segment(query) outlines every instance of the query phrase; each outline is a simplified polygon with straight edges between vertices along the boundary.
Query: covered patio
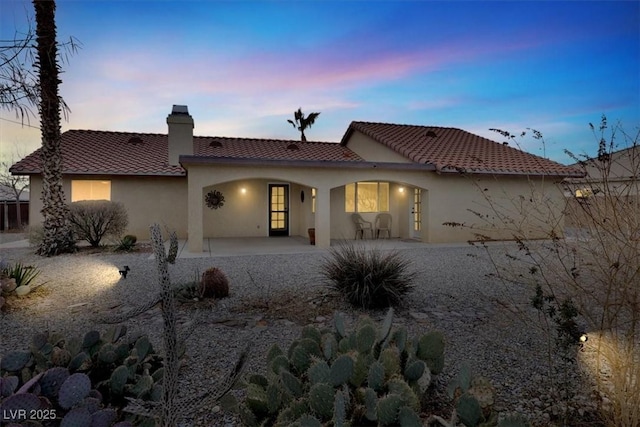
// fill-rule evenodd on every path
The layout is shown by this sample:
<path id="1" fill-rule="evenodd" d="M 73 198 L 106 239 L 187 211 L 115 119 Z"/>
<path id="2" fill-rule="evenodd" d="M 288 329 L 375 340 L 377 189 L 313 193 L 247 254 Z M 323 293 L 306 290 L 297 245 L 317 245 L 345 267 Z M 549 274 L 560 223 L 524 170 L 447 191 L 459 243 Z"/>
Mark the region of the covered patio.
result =
<path id="1" fill-rule="evenodd" d="M 277 254 L 318 253 L 327 252 L 327 248 L 311 245 L 308 238 L 304 238 L 300 236 L 290 236 L 286 237 L 253 237 L 231 238 L 203 238 L 203 251 L 199 253 L 188 252 L 188 240 L 179 240 L 179 249 L 178 258 L 197 258 L 254 255 Z M 335 247 L 343 242 L 361 244 L 368 248 L 375 248 L 381 250 L 392 250 L 431 247 L 435 244 L 424 243 L 418 240 L 410 239 L 395 239 L 371 239 L 345 240 L 331 239 L 331 247 Z M 444 244 L 450 246 L 453 244 Z"/>

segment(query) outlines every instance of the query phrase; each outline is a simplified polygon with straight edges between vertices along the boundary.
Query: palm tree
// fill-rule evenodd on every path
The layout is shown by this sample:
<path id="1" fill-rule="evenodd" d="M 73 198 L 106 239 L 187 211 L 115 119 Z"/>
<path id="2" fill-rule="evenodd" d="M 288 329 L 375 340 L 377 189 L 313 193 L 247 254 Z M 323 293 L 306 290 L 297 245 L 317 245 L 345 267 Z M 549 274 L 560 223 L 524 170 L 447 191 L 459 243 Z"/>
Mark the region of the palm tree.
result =
<path id="1" fill-rule="evenodd" d="M 41 124 L 42 146 L 42 167 L 43 187 L 42 192 L 43 210 L 43 239 L 37 251 L 41 255 L 50 256 L 73 251 L 75 246 L 68 219 L 68 209 L 65 203 L 64 192 L 62 186 L 62 160 L 61 149 L 60 112 L 61 104 L 58 92 L 59 82 L 58 48 L 56 40 L 55 9 L 55 0 L 33 0 L 36 14 L 36 29 L 37 53 L 36 68 L 38 72 L 38 89 L 40 93 L 39 111 Z"/>
<path id="2" fill-rule="evenodd" d="M 294 112 L 294 118 L 295 122 L 292 120 L 286 120 L 296 129 L 301 132 L 301 141 L 306 142 L 306 137 L 304 131 L 309 128 L 314 124 L 315 120 L 320 114 L 319 112 L 310 113 L 308 117 L 305 118 L 305 116 L 300 107 L 298 110 Z"/>

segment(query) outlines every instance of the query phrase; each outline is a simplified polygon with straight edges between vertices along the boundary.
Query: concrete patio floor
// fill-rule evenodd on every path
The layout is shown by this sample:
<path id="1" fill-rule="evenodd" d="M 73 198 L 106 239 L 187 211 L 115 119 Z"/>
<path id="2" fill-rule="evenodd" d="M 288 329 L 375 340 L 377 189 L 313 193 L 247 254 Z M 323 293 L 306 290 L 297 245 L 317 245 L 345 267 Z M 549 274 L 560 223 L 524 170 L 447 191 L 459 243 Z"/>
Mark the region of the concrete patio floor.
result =
<path id="1" fill-rule="evenodd" d="M 203 241 L 203 253 L 189 253 L 186 239 L 179 240 L 179 247 L 178 258 L 199 258 L 233 256 L 271 254 L 323 253 L 328 250 L 309 244 L 308 238 L 300 236 L 291 236 L 287 237 L 256 237 L 234 238 L 208 238 Z M 376 248 L 382 250 L 407 249 L 414 248 L 466 246 L 468 243 L 447 243 L 443 244 L 423 243 L 417 240 L 391 238 L 393 239 L 384 239 L 346 240 L 347 242 L 361 244 L 368 248 Z M 14 234 L 12 238 L 0 239 L 0 250 L 9 250 L 29 247 L 29 241 Z M 331 247 L 339 245 L 343 240 L 331 239 Z M 165 244 L 168 249 L 169 242 L 167 240 Z"/>
<path id="2" fill-rule="evenodd" d="M 257 237 L 204 239 L 202 253 L 188 253 L 186 240 L 180 240 L 178 258 L 188 258 L 211 257 L 247 255 L 274 254 L 313 253 L 324 252 L 328 249 L 310 245 L 308 238 L 299 236 L 291 236 L 287 237 Z M 348 240 L 348 242 L 356 242 L 370 248 L 378 248 L 382 250 L 387 250 L 413 248 L 432 246 L 434 244 L 426 244 L 417 240 L 401 239 L 368 239 L 358 241 Z M 331 240 L 331 247 L 340 245 L 341 240 Z"/>

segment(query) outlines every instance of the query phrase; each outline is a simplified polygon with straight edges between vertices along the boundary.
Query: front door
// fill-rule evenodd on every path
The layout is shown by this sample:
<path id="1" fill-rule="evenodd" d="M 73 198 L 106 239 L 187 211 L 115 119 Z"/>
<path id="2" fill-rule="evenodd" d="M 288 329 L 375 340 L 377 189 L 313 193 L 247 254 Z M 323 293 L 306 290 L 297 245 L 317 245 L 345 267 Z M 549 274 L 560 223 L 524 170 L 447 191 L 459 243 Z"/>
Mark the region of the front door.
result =
<path id="1" fill-rule="evenodd" d="M 288 202 L 289 186 L 286 184 L 269 184 L 269 236 L 289 236 L 288 219 Z"/>
<path id="2" fill-rule="evenodd" d="M 411 225 L 411 237 L 415 239 L 420 239 L 422 234 L 421 232 L 422 228 L 422 194 L 420 188 L 414 188 L 413 193 L 413 202 L 412 206 L 410 223 Z"/>

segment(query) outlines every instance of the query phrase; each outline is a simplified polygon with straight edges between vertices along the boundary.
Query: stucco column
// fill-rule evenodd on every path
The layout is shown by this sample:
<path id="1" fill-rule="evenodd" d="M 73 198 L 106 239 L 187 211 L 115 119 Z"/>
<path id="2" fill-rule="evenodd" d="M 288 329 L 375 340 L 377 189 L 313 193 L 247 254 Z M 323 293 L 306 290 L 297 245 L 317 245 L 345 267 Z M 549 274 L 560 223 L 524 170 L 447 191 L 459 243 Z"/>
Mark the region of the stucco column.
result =
<path id="1" fill-rule="evenodd" d="M 188 224 L 187 228 L 188 234 L 188 251 L 191 253 L 201 253 L 203 250 L 203 203 L 202 190 L 201 186 L 192 181 L 197 181 L 195 175 L 193 180 L 189 176 L 188 191 Z"/>
<path id="2" fill-rule="evenodd" d="M 317 247 L 326 248 L 330 248 L 330 214 L 331 210 L 330 203 L 330 188 L 318 187 L 316 190 L 316 209 L 315 213 L 316 245 Z"/>

